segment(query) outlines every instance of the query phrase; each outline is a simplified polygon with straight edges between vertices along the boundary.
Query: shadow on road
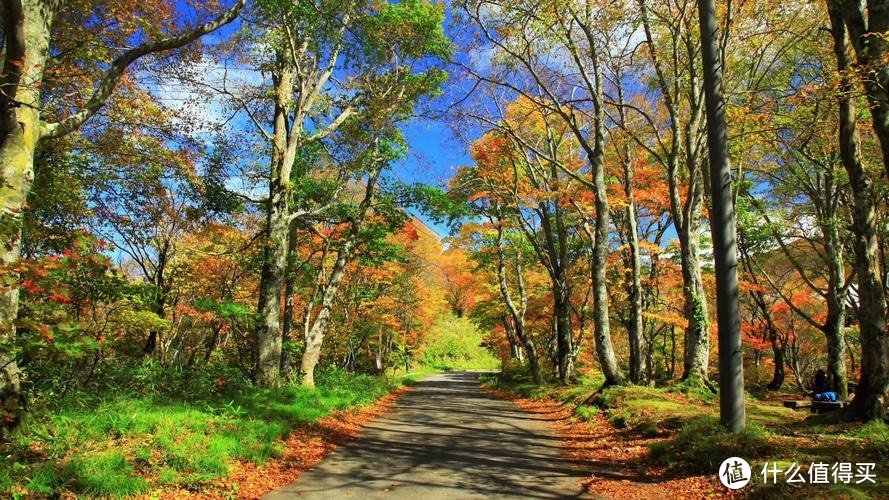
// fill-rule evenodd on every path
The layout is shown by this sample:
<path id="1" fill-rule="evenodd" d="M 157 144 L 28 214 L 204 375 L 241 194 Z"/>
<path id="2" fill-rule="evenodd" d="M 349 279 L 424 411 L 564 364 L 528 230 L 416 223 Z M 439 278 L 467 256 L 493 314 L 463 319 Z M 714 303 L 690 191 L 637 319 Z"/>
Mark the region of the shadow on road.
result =
<path id="1" fill-rule="evenodd" d="M 544 418 L 522 412 L 511 404 L 488 395 L 480 390 L 476 374 L 452 373 L 437 376 L 417 384 L 414 389 L 401 397 L 392 413 L 371 423 L 357 440 L 345 446 L 293 484 L 270 494 L 267 498 L 343 498 L 481 498 L 502 497 L 545 498 L 576 498 L 582 489 L 578 482 L 582 475 L 568 463 L 556 437 Z"/>

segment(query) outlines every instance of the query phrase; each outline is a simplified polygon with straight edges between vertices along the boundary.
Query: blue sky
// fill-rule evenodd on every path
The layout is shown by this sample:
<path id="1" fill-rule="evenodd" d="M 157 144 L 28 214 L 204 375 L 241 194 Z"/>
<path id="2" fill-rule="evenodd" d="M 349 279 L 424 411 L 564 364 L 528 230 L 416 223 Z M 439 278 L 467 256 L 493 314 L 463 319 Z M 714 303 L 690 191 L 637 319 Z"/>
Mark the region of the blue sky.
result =
<path id="1" fill-rule="evenodd" d="M 424 119 L 415 119 L 403 128 L 409 148 L 408 156 L 393 166 L 392 176 L 406 183 L 424 183 L 443 187 L 459 166 L 468 165 L 471 161 L 467 153 L 467 147 L 461 140 L 455 137 L 450 127 L 442 122 Z M 437 231 L 442 236 L 447 236 L 449 231 L 445 224 L 436 224 L 426 218 L 421 214 L 413 213 Z"/>
<path id="2" fill-rule="evenodd" d="M 467 144 L 454 133 L 449 123 L 439 119 L 417 118 L 403 125 L 403 130 L 409 149 L 407 157 L 394 165 L 389 177 L 409 184 L 422 183 L 443 187 L 458 167 L 470 164 L 471 160 L 467 153 Z M 461 97 L 461 86 L 453 76 L 446 84 L 441 96 L 423 106 L 428 110 L 441 111 Z M 209 35 L 204 39 L 204 43 L 210 45 L 229 39 L 240 29 L 240 19 Z M 450 230 L 443 224 L 436 224 L 416 211 L 412 214 L 422 219 L 442 236 L 447 236 Z M 197 113 L 209 115 L 222 114 L 219 105 L 209 102 L 203 104 Z M 189 93 L 181 89 L 163 89 L 170 96 L 179 97 L 182 92 Z M 460 52 L 459 42 L 455 56 L 459 61 L 471 57 L 468 53 Z M 448 15 L 446 30 L 453 36 L 453 19 Z M 192 12 L 184 1 L 179 0 L 178 4 L 182 12 Z M 213 79 L 211 67 L 207 77 Z M 222 3 L 230 5 L 231 1 Z"/>

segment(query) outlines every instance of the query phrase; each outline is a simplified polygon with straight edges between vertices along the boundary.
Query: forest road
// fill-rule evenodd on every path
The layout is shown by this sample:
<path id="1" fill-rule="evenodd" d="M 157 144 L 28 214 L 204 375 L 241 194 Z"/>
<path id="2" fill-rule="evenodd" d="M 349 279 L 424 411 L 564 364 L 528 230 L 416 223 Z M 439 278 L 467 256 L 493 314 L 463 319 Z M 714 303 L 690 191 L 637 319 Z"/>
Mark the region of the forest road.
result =
<path id="1" fill-rule="evenodd" d="M 523 412 L 510 403 L 487 394 L 479 388 L 477 373 L 447 373 L 430 377 L 416 384 L 412 390 L 401 396 L 389 412 L 371 422 L 355 440 L 342 446 L 295 482 L 263 497 L 276 500 L 292 498 L 321 499 L 403 499 L 418 500 L 492 498 L 578 498 L 581 494 L 583 473 L 573 467 L 565 456 L 555 430 L 539 416 Z"/>

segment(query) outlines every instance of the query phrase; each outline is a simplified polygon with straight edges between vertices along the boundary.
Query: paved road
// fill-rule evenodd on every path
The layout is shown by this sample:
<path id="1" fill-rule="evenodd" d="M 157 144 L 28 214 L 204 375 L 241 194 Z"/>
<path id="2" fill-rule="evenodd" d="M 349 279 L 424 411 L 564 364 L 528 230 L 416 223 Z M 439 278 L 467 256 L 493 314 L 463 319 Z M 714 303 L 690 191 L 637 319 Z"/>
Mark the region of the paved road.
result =
<path id="1" fill-rule="evenodd" d="M 492 498 L 576 498 L 582 490 L 578 482 L 581 475 L 565 459 L 554 432 L 546 421 L 519 410 L 509 402 L 490 397 L 479 389 L 476 373 L 449 373 L 427 378 L 401 397 L 390 412 L 370 423 L 356 440 L 341 447 L 294 483 L 269 494 L 266 499 L 405 499 L 416 500 Z"/>

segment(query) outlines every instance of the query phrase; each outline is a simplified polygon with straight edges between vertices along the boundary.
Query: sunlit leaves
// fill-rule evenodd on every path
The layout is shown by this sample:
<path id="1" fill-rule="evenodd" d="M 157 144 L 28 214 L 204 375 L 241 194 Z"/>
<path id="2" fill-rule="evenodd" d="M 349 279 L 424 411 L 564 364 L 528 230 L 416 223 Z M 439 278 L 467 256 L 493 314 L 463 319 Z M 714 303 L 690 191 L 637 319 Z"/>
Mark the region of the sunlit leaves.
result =
<path id="1" fill-rule="evenodd" d="M 369 56 L 381 59 L 396 58 L 393 62 L 397 63 L 398 58 L 421 58 L 427 55 L 444 59 L 448 58 L 453 50 L 453 46 L 443 29 L 444 13 L 444 5 L 431 2 L 427 0 L 404 0 L 397 3 L 382 2 L 377 13 L 364 19 L 362 25 L 366 42 L 366 52 Z"/>

